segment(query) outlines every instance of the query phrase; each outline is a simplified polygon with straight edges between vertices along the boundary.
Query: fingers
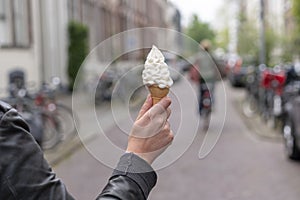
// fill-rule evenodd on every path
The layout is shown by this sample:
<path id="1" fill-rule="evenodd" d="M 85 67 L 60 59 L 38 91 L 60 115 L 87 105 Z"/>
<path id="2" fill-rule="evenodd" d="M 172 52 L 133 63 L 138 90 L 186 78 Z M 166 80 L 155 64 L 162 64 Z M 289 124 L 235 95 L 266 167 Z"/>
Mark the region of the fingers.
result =
<path id="1" fill-rule="evenodd" d="M 170 131 L 170 125 L 169 121 L 167 121 L 164 128 L 166 131 Z"/>
<path id="2" fill-rule="evenodd" d="M 160 132 L 164 133 L 165 135 L 165 137 L 169 136 L 165 134 L 167 134 L 171 132 L 170 125 L 169 121 L 167 121 L 164 126 L 161 130 Z"/>
<path id="3" fill-rule="evenodd" d="M 137 120 L 141 118 L 152 106 L 152 102 L 151 95 L 149 94 L 146 99 L 142 107 L 141 108 L 141 109 L 138 115 Z"/>
<path id="4" fill-rule="evenodd" d="M 171 114 L 171 109 L 169 107 L 167 110 L 167 118 L 168 120 Z"/>
<path id="5" fill-rule="evenodd" d="M 170 129 L 170 124 L 168 121 L 169 116 L 170 118 L 171 110 L 169 107 L 171 103 L 171 99 L 168 97 L 163 98 L 160 102 L 153 106 L 152 99 L 149 94 L 139 113 L 136 122 L 135 122 L 130 134 L 126 151 L 129 152 L 133 152 L 138 155 L 145 160 L 150 164 L 171 144 L 174 138 L 173 132 Z"/>
<path id="6" fill-rule="evenodd" d="M 163 97 L 165 98 L 161 99 L 162 100 L 158 102 L 157 105 L 159 105 L 163 107 L 165 109 L 166 109 L 170 106 L 171 102 L 171 99 L 168 97 Z"/>
<path id="7" fill-rule="evenodd" d="M 162 99 L 160 102 L 149 109 L 149 105 L 152 105 L 152 100 L 150 96 L 149 95 L 147 99 L 145 102 L 135 123 L 135 128 L 143 129 L 144 131 L 143 132 L 148 134 L 143 134 L 143 137 L 147 136 L 151 136 L 156 134 L 158 133 L 164 128 L 167 121 L 170 116 L 171 112 L 171 110 L 169 107 L 171 103 L 171 99 L 167 97 Z"/>
<path id="8" fill-rule="evenodd" d="M 158 116 L 162 114 L 167 114 L 168 112 L 168 107 L 169 107 L 171 103 L 171 99 L 169 97 L 165 97 L 155 105 L 149 110 L 150 118 L 152 118 Z"/>
<path id="9" fill-rule="evenodd" d="M 170 125 L 167 121 L 163 129 L 157 134 L 150 138 L 151 139 L 155 139 L 156 141 L 157 142 L 153 143 L 151 147 L 151 151 L 148 152 L 151 152 L 161 150 L 166 148 L 171 144 L 174 139 L 174 135 L 170 128 Z"/>
<path id="10" fill-rule="evenodd" d="M 172 130 L 169 130 L 168 134 L 166 136 L 166 143 L 165 147 L 167 147 L 171 145 L 174 139 L 174 135 Z"/>

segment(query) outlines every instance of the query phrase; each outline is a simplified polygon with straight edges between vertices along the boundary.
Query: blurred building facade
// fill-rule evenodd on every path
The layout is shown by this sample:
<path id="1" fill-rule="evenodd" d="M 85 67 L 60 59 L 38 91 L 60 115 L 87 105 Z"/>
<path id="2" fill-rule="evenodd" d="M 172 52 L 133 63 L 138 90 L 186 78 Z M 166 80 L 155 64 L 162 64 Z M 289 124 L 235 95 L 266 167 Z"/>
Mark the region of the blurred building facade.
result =
<path id="1" fill-rule="evenodd" d="M 20 68 L 25 70 L 27 75 L 27 80 L 33 81 L 37 83 L 44 81 L 49 81 L 52 76 L 59 76 L 66 84 L 68 37 L 67 29 L 69 21 L 76 21 L 84 24 L 88 27 L 89 33 L 89 46 L 91 51 L 94 48 L 101 42 L 113 35 L 134 28 L 153 27 L 171 28 L 181 32 L 181 19 L 179 11 L 170 3 L 166 0 L 41 0 L 0 0 L 0 70 L 1 76 L 0 83 L 4 88 L 8 84 L 7 75 L 9 71 L 15 68 Z M 154 39 L 141 34 L 132 36 L 129 38 L 124 38 L 113 45 L 118 49 L 125 49 L 134 43 L 142 43 L 146 40 L 150 40 Z M 140 59 L 143 55 L 138 54 L 133 58 Z"/>
<path id="2" fill-rule="evenodd" d="M 89 44 L 91 50 L 102 41 L 115 34 L 131 29 L 147 27 L 157 27 L 175 29 L 173 30 L 181 31 L 181 18 L 179 10 L 172 4 L 166 0 L 68 0 L 68 7 L 69 19 L 80 22 L 88 26 L 90 43 Z M 133 46 L 142 46 L 149 41 L 155 41 L 156 38 L 150 35 L 146 35 L 141 33 L 138 35 L 129 35 L 119 41 L 116 41 L 113 45 L 115 49 L 123 52 L 130 49 Z M 143 57 L 143 52 L 139 52 L 136 54 L 131 55 L 130 59 L 139 59 Z M 125 54 L 123 57 L 128 59 Z"/>
<path id="3" fill-rule="evenodd" d="M 21 69 L 25 71 L 27 81 L 31 81 L 37 84 L 41 83 L 43 81 L 50 81 L 51 76 L 59 76 L 64 80 L 66 80 L 65 71 L 67 52 L 67 38 L 66 29 L 68 21 L 67 12 L 67 5 L 65 0 L 25 0 L 21 1 L 17 0 L 0 0 L 0 54 L 1 76 L 0 83 L 3 88 L 1 89 L 6 89 L 8 81 L 8 73 L 13 70 L 17 69 Z"/>
<path id="4" fill-rule="evenodd" d="M 11 69 L 16 68 L 22 68 L 31 73 L 26 75 L 33 81 L 39 81 L 38 77 L 40 73 L 37 66 L 41 63 L 36 56 L 40 51 L 40 47 L 37 42 L 38 37 L 36 36 L 40 35 L 40 30 L 33 28 L 40 24 L 39 18 L 39 14 L 36 9 L 38 6 L 37 1 L 33 2 L 29 1 L 20 1 L 18 2 L 14 0 L 0 0 L 0 71 L 1 76 L 0 83 L 2 88 L 0 89 L 4 90 L 7 85 L 8 79 L 8 73 Z"/>

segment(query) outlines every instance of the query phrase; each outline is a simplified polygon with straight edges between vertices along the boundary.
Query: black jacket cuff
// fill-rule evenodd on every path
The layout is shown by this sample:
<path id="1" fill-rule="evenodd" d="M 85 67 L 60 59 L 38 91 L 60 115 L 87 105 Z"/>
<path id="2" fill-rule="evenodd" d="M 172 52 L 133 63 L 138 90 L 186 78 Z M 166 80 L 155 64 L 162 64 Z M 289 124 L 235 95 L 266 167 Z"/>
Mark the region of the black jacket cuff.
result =
<path id="1" fill-rule="evenodd" d="M 153 168 L 144 160 L 138 156 L 132 153 L 126 153 L 121 157 L 119 162 L 116 168 L 113 173 L 111 178 L 122 175 L 130 178 L 136 182 L 139 186 L 143 192 L 145 199 L 147 198 L 150 192 L 155 185 L 157 180 L 157 176 Z"/>

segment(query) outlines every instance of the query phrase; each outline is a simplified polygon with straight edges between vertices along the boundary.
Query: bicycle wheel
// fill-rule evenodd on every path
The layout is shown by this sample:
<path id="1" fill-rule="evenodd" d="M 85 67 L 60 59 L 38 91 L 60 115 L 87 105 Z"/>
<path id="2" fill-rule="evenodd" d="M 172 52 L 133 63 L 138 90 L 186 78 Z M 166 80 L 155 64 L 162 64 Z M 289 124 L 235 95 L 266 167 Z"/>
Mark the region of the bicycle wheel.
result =
<path id="1" fill-rule="evenodd" d="M 243 111 L 244 115 L 250 118 L 250 117 L 254 117 L 257 112 L 258 112 L 258 108 L 256 100 L 251 96 L 247 96 L 247 97 L 242 104 Z"/>
<path id="2" fill-rule="evenodd" d="M 59 131 L 58 123 L 55 118 L 54 119 L 51 115 L 44 113 L 42 115 L 44 130 L 43 128 L 43 132 L 42 149 L 46 150 L 54 148 L 61 140 L 61 137 Z"/>
<path id="3" fill-rule="evenodd" d="M 66 106 L 61 104 L 57 104 L 54 118 L 55 117 L 59 123 L 59 130 L 62 135 L 62 140 L 68 140 L 75 136 L 76 134 L 76 132 L 75 119 L 78 125 L 78 118 L 75 113 L 73 113 L 72 109 Z"/>

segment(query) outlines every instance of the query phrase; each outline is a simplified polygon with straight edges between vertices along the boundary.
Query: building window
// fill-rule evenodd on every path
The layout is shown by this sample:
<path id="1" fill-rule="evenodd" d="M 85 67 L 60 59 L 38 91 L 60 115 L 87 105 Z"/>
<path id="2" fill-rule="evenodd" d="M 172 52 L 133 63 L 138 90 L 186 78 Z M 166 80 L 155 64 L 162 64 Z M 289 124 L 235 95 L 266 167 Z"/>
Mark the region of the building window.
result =
<path id="1" fill-rule="evenodd" d="M 0 0 L 0 48 L 11 47 L 16 47 L 25 48 L 30 46 L 31 42 L 31 37 L 30 8 L 30 4 L 31 0 Z"/>

